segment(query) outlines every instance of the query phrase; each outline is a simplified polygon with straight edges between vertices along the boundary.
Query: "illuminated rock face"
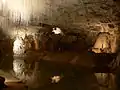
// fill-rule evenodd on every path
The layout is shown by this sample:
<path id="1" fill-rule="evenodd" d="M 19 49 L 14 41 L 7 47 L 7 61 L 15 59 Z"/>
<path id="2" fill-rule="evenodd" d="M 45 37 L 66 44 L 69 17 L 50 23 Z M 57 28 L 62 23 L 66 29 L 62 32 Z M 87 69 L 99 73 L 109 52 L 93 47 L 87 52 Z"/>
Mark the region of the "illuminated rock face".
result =
<path id="1" fill-rule="evenodd" d="M 110 49 L 110 43 L 109 36 L 110 38 L 109 34 L 102 33 L 104 34 L 101 33 L 98 37 L 94 45 L 94 49 L 95 47 L 94 51 L 98 53 L 102 53 L 103 52 L 99 49 L 103 49 L 103 50 L 107 49 L 106 53 L 107 52 L 111 52 L 109 51 Z M 95 48 L 97 50 L 98 48 L 98 51 L 95 51 Z"/>
<path id="2" fill-rule="evenodd" d="M 95 48 L 109 48 L 109 37 L 103 35 L 103 36 L 98 37 L 98 39 L 97 39 L 95 44 L 94 47 Z"/>
<path id="3" fill-rule="evenodd" d="M 19 37 L 17 37 L 14 42 L 13 49 L 14 54 L 15 54 L 19 55 L 24 53 L 25 49 L 23 40 Z"/>
<path id="4" fill-rule="evenodd" d="M 105 53 L 115 53 L 117 49 L 116 37 L 118 36 L 113 36 L 113 35 L 105 32 L 104 34 L 104 32 L 99 34 L 97 39 L 93 47 L 93 51 L 97 53 L 102 53 L 102 51 Z"/>

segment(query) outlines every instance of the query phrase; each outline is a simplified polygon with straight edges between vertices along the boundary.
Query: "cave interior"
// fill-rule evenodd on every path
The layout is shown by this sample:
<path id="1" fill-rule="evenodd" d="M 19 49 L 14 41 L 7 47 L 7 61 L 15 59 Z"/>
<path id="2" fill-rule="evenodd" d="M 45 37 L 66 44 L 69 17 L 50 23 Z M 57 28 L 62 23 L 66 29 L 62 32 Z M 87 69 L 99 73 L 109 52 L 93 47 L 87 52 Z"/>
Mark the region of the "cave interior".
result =
<path id="1" fill-rule="evenodd" d="M 48 90 L 82 90 L 120 90 L 120 70 L 119 66 L 120 48 L 120 2 L 119 0 L 58 0 L 0 0 L 0 90 L 41 90 L 39 89 Z"/>

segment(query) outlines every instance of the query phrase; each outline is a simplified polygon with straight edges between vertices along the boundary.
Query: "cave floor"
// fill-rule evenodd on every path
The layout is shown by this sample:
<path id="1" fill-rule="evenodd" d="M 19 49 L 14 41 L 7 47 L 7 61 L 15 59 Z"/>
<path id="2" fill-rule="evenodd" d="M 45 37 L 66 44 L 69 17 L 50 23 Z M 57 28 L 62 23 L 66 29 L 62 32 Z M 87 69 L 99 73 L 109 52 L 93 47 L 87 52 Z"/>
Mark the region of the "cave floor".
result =
<path id="1" fill-rule="evenodd" d="M 20 82 L 17 78 L 13 77 L 13 75 L 8 72 L 6 72 L 2 70 L 0 70 L 0 76 L 4 77 L 5 78 L 5 82 Z"/>
<path id="2" fill-rule="evenodd" d="M 5 90 L 26 90 L 25 86 L 24 88 L 25 85 L 21 83 L 20 82 L 19 80 L 14 77 L 9 73 L 2 70 L 0 70 L 0 76 L 5 77 L 6 81 L 5 79 L 5 84 L 9 87 L 7 88 L 2 89 Z M 0 88 L 0 90 L 1 90 L 1 89 Z"/>

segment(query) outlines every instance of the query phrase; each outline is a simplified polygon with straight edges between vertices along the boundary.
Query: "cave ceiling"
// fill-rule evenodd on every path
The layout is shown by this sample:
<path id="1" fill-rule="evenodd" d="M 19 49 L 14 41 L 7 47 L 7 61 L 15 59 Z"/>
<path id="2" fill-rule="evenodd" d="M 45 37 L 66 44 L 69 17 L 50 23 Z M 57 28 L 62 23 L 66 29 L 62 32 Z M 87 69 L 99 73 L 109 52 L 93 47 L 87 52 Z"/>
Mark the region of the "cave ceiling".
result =
<path id="1" fill-rule="evenodd" d="M 13 18 L 13 16 L 8 15 L 8 11 L 10 14 L 10 12 L 14 13 L 14 11 L 18 11 L 23 10 L 23 19 L 26 18 L 28 19 L 26 21 L 28 25 L 28 22 L 32 24 L 37 24 L 41 22 L 44 23 L 51 25 L 56 25 L 64 27 L 75 28 L 79 29 L 93 32 L 97 32 L 105 29 L 114 30 L 112 29 L 116 30 L 118 29 L 119 19 L 120 14 L 119 11 L 119 5 L 117 5 L 117 0 L 116 1 L 110 0 L 58 0 L 26 0 L 25 5 L 27 7 L 23 8 L 21 7 L 25 6 L 22 4 L 20 5 L 21 2 L 16 2 L 15 0 L 2 0 L 0 1 L 5 1 L 10 3 L 3 7 L 2 3 L 0 6 L 1 7 L 0 14 L 0 20 L 1 26 L 5 28 L 10 26 L 15 20 L 14 20 L 17 16 L 17 21 L 19 21 L 19 15 L 15 15 L 15 18 Z M 17 6 L 19 7 L 17 9 L 13 9 Z M 116 28 L 111 28 L 112 25 L 115 27 Z M 12 2 L 14 1 L 15 5 Z M 107 25 L 109 24 L 113 24 L 111 25 Z M 12 21 L 7 21 L 10 20 Z M 11 6 L 12 4 L 12 8 Z M 21 6 L 22 5 L 24 6 Z"/>
<path id="2" fill-rule="evenodd" d="M 112 24 L 117 25 L 119 22 L 119 8 L 116 3 L 112 0 L 60 0 L 59 2 L 56 0 L 52 0 L 51 3 L 51 4 L 49 3 L 48 5 L 51 5 L 46 7 L 47 13 L 44 13 L 43 16 L 44 20 L 42 21 L 49 24 L 56 24 L 67 27 L 76 27 L 80 28 L 81 27 L 85 28 L 86 26 L 90 26 L 89 28 L 93 30 L 91 26 L 96 26 L 96 28 L 99 28 L 99 25 L 106 26 L 108 24 Z"/>

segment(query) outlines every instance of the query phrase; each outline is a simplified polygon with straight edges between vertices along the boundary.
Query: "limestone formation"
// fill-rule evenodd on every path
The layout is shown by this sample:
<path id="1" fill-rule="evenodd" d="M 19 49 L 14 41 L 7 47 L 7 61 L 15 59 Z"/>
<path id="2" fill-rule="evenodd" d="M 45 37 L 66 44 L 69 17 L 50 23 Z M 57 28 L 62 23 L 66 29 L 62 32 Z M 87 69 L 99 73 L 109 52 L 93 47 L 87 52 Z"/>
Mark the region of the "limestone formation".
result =
<path id="1" fill-rule="evenodd" d="M 116 48 L 117 44 L 116 46 L 117 43 L 116 42 L 116 37 L 113 37 L 111 34 L 107 33 L 102 32 L 104 33 L 99 33 L 98 37 L 93 47 L 93 51 L 96 53 L 103 53 L 101 52 L 108 53 L 115 53 L 116 51 L 117 46 Z"/>

